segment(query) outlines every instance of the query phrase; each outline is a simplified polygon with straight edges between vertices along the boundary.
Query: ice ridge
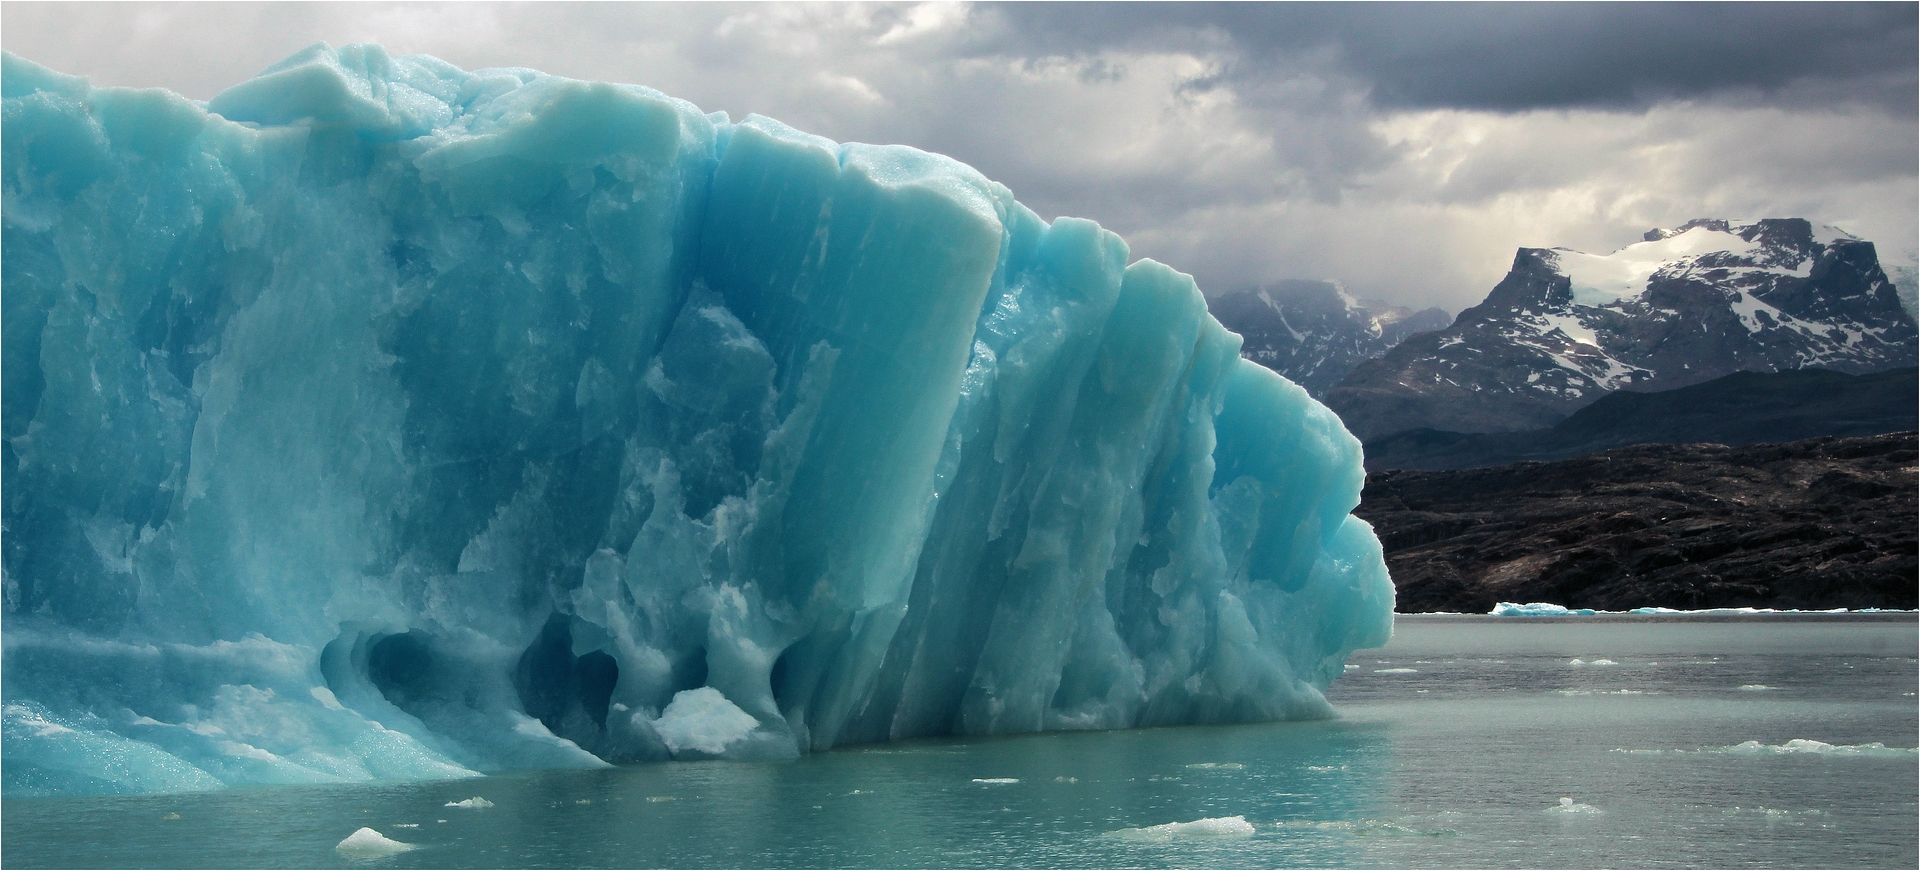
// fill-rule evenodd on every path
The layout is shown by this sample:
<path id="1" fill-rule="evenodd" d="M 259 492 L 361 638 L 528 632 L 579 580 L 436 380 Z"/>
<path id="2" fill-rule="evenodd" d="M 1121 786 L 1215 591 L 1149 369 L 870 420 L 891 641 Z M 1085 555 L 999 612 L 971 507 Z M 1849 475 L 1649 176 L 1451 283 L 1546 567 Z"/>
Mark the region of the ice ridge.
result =
<path id="1" fill-rule="evenodd" d="M 574 81 L 520 69 L 462 70 L 430 57 L 317 44 L 203 104 L 160 90 L 104 88 L 4 55 L 4 144 L 4 774 L 6 795 L 183 791 L 237 784 L 460 777 L 493 770 L 676 758 L 777 759 L 841 744 L 902 738 L 1326 716 L 1323 692 L 1349 651 L 1387 641 L 1394 595 L 1372 530 L 1352 515 L 1363 479 L 1358 442 L 1299 387 L 1238 358 L 1239 339 L 1212 320 L 1194 283 L 1085 219 L 1044 221 L 967 165 L 905 147 L 838 144 L 753 115 L 737 123 L 642 87 Z"/>

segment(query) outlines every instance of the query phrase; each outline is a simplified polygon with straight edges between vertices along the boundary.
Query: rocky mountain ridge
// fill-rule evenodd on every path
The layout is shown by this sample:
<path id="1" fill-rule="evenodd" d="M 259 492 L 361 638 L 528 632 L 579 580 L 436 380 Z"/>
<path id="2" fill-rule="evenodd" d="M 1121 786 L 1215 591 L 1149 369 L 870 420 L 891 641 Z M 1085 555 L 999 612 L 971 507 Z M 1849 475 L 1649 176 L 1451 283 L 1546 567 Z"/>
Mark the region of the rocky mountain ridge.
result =
<path id="1" fill-rule="evenodd" d="M 1444 329 L 1453 319 L 1444 309 L 1430 308 L 1419 311 L 1374 300 L 1356 298 L 1337 282 L 1290 280 L 1214 296 L 1208 300 L 1209 310 L 1226 328 L 1243 336 L 1242 356 L 1293 380 L 1318 400 L 1361 363 L 1379 357 L 1414 333 Z"/>
<path id="2" fill-rule="evenodd" d="M 1417 428 L 1464 432 L 1509 432 L 1547 428 L 1607 394 L 1619 390 L 1656 391 L 1700 383 L 1738 371 L 1775 371 L 1818 366 L 1856 374 L 1915 364 L 1916 326 L 1878 262 L 1874 245 L 1837 229 L 1791 218 L 1741 222 L 1701 219 L 1672 230 L 1650 230 L 1643 241 L 1602 257 L 1565 249 L 1520 248 L 1510 272 L 1480 304 L 1463 312 L 1444 330 L 1411 336 L 1377 359 L 1363 362 L 1326 394 L 1326 402 L 1363 441 Z"/>
<path id="3" fill-rule="evenodd" d="M 1553 461 L 1631 445 L 1709 443 L 1733 446 L 1786 442 L 1822 436 L 1860 437 L 1915 429 L 1920 417 L 1920 370 L 1910 367 L 1858 376 L 1817 368 L 1768 373 L 1738 372 L 1701 384 L 1653 393 L 1622 391 L 1609 394 L 1548 429 L 1516 433 L 1461 433 L 1422 429 L 1404 431 L 1366 443 L 1364 451 L 1367 469 L 1454 469 L 1501 465 L 1530 460 Z"/>

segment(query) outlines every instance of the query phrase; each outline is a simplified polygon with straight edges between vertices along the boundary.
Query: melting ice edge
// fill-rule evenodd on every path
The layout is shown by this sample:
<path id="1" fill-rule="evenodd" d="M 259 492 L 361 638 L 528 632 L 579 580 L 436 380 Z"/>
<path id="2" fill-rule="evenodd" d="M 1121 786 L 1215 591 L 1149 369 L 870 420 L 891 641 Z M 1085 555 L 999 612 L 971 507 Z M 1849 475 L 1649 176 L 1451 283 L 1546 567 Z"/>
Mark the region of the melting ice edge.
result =
<path id="1" fill-rule="evenodd" d="M 777 759 L 843 744 L 918 737 L 1328 716 L 1322 692 L 1351 650 L 1387 641 L 1394 595 L 1372 530 L 1350 515 L 1364 482 L 1358 442 L 1300 388 L 1238 357 L 1240 339 L 1212 320 L 1194 283 L 1085 219 L 1044 221 L 967 165 L 905 147 L 837 144 L 753 115 L 738 123 L 641 87 L 576 82 L 517 68 L 464 72 L 434 58 L 316 45 L 202 105 L 165 91 L 103 88 L 4 56 L 4 773 L 6 795 L 192 790 L 232 785 L 468 776 L 481 771 L 678 758 Z"/>

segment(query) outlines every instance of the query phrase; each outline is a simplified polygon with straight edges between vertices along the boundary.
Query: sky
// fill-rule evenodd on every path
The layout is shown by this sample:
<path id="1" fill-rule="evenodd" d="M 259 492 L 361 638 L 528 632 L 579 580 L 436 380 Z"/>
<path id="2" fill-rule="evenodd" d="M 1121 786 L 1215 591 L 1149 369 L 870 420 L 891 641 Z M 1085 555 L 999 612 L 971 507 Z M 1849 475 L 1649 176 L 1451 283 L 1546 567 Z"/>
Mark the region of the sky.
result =
<path id="1" fill-rule="evenodd" d="M 756 112 L 840 141 L 901 143 L 954 156 L 1004 184 L 1043 217 L 1086 216 L 1125 236 L 1133 252 L 1190 272 L 1209 293 L 1291 278 L 1338 280 L 1359 296 L 1454 311 L 1479 302 L 1506 271 L 1517 247 L 1566 247 L 1602 254 L 1694 218 L 1806 217 L 1875 241 L 1886 264 L 1914 262 L 1920 127 L 1915 3 L 1334 4 L 596 3 L 8 3 L 0 6 L 0 47 L 100 86 L 165 87 L 202 101 L 311 43 L 381 42 L 392 54 L 429 53 L 467 69 L 518 66 L 576 78 L 643 84 L 737 119 Z"/>

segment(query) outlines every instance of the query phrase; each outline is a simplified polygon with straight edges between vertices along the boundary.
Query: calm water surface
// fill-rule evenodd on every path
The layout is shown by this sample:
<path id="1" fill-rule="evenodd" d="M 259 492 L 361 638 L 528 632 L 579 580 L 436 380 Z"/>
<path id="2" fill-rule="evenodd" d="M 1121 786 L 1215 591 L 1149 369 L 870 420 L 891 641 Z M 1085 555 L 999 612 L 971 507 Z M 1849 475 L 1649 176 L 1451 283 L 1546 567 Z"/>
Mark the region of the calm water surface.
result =
<path id="1" fill-rule="evenodd" d="M 1392 646 L 1355 654 L 1331 696 L 1345 715 L 1336 721 L 938 741 L 833 752 L 783 764 L 687 763 L 586 772 L 535 772 L 431 784 L 251 789 L 209 794 L 71 799 L 6 799 L 0 822 L 0 863 L 10 867 L 1102 867 L 1915 867 L 1919 864 L 1916 619 L 1912 614 L 1718 618 L 1559 618 L 1401 617 Z M 347 860 L 333 847 L 362 825 L 418 848 L 381 859 Z M 1225 834 L 1184 834 L 1149 827 L 1234 817 Z M 477 810 L 446 806 L 478 795 L 494 806 Z"/>

